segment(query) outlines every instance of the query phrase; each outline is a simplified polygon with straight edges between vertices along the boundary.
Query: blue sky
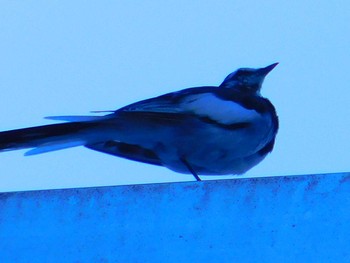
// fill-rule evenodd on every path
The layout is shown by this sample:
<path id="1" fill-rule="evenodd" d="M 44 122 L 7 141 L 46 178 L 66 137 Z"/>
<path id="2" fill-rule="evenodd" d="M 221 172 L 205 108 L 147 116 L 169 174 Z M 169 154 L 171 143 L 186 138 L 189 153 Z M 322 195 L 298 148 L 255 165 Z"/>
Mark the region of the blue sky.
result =
<path id="1" fill-rule="evenodd" d="M 227 74 L 240 67 L 261 67 L 276 62 L 281 62 L 268 76 L 263 87 L 262 94 L 270 99 L 276 107 L 280 118 L 280 128 L 274 152 L 262 163 L 248 172 L 245 176 L 269 176 L 350 171 L 349 148 L 350 109 L 348 100 L 350 87 L 350 73 L 348 66 L 350 55 L 350 4 L 346 1 L 180 1 L 7 1 L 0 4 L 0 84 L 2 99 L 0 105 L 1 118 L 0 130 L 4 130 L 52 123 L 42 117 L 56 115 L 89 114 L 89 111 L 115 109 L 139 100 L 188 87 L 220 84 Z M 167 169 L 134 162 L 102 154 L 81 147 L 30 157 L 23 157 L 24 151 L 0 153 L 0 191 L 26 190 L 193 180 L 190 175 L 177 174 Z"/>

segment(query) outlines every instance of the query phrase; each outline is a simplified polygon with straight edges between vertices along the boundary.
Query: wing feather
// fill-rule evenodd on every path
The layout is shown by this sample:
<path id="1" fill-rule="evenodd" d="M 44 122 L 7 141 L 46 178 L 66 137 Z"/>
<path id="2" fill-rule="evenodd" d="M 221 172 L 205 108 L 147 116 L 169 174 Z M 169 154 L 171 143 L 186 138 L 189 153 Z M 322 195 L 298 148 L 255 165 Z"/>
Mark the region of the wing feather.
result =
<path id="1" fill-rule="evenodd" d="M 153 98 L 135 103 L 120 109 L 115 113 L 122 112 L 134 112 L 165 113 L 197 116 L 201 118 L 205 118 L 224 125 L 231 125 L 237 123 L 248 123 L 262 116 L 255 109 L 248 109 L 233 99 L 236 92 L 232 89 L 232 93 L 225 91 L 224 94 L 228 94 L 231 98 L 226 100 L 222 99 L 223 94 L 220 88 L 214 87 L 202 87 L 200 88 L 192 88 L 176 92 L 163 95 L 159 97 Z"/>

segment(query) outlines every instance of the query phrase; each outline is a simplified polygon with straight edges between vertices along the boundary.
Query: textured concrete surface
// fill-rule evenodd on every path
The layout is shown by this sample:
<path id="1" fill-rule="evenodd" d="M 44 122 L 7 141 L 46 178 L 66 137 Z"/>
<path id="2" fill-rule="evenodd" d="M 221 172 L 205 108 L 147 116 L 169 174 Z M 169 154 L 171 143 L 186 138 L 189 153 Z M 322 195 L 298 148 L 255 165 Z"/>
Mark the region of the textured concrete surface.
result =
<path id="1" fill-rule="evenodd" d="M 58 190 L 0 193 L 0 262 L 270 262 L 350 262 L 350 173 L 311 175 L 179 183 L 89 188 Z"/>

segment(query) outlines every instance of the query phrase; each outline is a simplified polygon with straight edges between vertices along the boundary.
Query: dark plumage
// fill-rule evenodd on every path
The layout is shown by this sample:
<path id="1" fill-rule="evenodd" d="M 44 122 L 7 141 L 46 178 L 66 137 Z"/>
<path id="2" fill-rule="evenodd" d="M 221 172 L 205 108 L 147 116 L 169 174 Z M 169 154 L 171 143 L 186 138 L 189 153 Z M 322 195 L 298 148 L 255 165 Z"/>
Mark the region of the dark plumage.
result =
<path id="1" fill-rule="evenodd" d="M 209 86 L 185 89 L 135 103 L 119 109 L 111 114 L 103 116 L 71 116 L 51 117 L 51 119 L 69 121 L 68 123 L 55 124 L 2 132 L 0 134 L 0 151 L 34 148 L 25 154 L 30 155 L 77 146 L 85 146 L 90 149 L 128 159 L 155 165 L 160 165 L 181 173 L 192 173 L 198 181 L 200 175 L 242 174 L 263 160 L 267 154 L 273 150 L 275 139 L 278 129 L 278 118 L 274 107 L 270 101 L 260 95 L 261 86 L 265 77 L 278 63 L 259 69 L 242 68 L 228 75 L 219 87 Z"/>

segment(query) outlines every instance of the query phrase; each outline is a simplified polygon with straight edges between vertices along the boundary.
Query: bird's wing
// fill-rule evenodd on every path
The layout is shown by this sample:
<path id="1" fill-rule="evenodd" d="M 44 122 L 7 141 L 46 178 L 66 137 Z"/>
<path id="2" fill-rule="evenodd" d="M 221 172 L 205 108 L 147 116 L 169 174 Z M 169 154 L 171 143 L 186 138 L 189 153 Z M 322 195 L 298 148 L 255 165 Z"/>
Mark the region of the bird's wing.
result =
<path id="1" fill-rule="evenodd" d="M 198 88 L 191 88 L 163 95 L 158 97 L 145 100 L 126 106 L 115 112 L 117 114 L 121 112 L 134 113 L 139 115 L 146 114 L 151 114 L 156 117 L 158 112 L 160 117 L 166 115 L 179 117 L 179 115 L 189 115 L 201 118 L 205 118 L 210 121 L 216 122 L 225 125 L 231 125 L 237 123 L 249 123 L 261 115 L 253 109 L 248 109 L 235 100 L 235 96 L 236 92 L 228 90 L 223 93 L 221 88 L 214 87 L 202 87 Z"/>
<path id="2" fill-rule="evenodd" d="M 226 89 L 210 86 L 205 87 L 191 88 L 170 93 L 157 97 L 137 102 L 124 107 L 111 114 L 103 116 L 55 116 L 47 117 L 47 119 L 73 122 L 102 121 L 110 119 L 121 113 L 127 113 L 128 117 L 140 118 L 145 117 L 155 119 L 177 119 L 190 116 L 194 117 L 203 118 L 210 122 L 214 122 L 225 125 L 235 125 L 237 123 L 249 123 L 259 116 L 258 112 L 251 108 L 244 107 L 240 101 L 239 94 L 233 89 Z"/>
<path id="3" fill-rule="evenodd" d="M 182 107 L 182 103 L 185 96 L 186 98 L 186 93 L 184 93 L 185 89 L 184 91 L 170 93 L 153 98 L 144 100 L 131 104 L 120 109 L 116 112 L 157 112 L 162 113 L 160 112 L 169 113 L 183 113 L 184 109 Z"/>

